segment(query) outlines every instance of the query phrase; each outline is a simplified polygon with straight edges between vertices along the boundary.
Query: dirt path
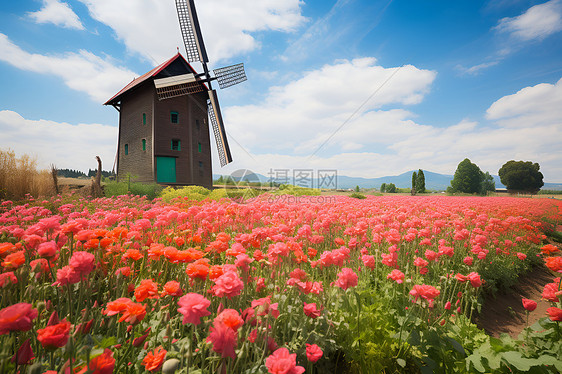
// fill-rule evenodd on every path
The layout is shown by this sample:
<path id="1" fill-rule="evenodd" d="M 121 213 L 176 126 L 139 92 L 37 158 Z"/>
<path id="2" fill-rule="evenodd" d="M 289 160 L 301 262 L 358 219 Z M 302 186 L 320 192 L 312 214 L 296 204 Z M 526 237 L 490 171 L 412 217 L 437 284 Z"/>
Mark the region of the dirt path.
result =
<path id="1" fill-rule="evenodd" d="M 537 266 L 533 271 L 519 279 L 519 284 L 506 293 L 499 293 L 494 297 L 490 296 L 484 302 L 482 312 L 476 319 L 476 324 L 490 335 L 498 338 L 501 333 L 509 333 L 514 339 L 518 336 L 526 326 L 526 312 L 522 304 L 522 298 L 527 298 L 536 301 L 538 305 L 535 311 L 531 312 L 529 316 L 529 327 L 539 319 L 546 316 L 546 309 L 550 306 L 549 302 L 541 299 L 544 285 L 553 281 L 554 277 L 545 266 Z"/>

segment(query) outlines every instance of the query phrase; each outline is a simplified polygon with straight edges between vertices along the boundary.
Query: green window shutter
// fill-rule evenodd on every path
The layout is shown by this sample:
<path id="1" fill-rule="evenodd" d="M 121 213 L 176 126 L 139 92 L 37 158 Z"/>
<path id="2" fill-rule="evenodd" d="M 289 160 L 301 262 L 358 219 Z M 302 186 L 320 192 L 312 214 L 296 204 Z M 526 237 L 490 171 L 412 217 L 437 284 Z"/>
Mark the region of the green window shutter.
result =
<path id="1" fill-rule="evenodd" d="M 181 141 L 178 139 L 172 139 L 171 144 L 171 150 L 181 151 Z"/>
<path id="2" fill-rule="evenodd" d="M 199 141 L 198 143 L 198 152 L 201 153 L 202 151 L 202 145 Z"/>
<path id="3" fill-rule="evenodd" d="M 124 148 L 125 154 L 126 155 L 128 155 L 128 150 L 129 152 L 128 148 L 128 144 L 125 144 Z"/>
<path id="4" fill-rule="evenodd" d="M 143 119 L 143 125 L 146 125 L 146 113 L 143 113 L 142 117 Z"/>
<path id="5" fill-rule="evenodd" d="M 146 139 L 142 139 L 142 147 L 143 151 L 146 151 Z"/>
<path id="6" fill-rule="evenodd" d="M 171 123 L 173 123 L 175 124 L 179 123 L 179 113 L 174 111 L 171 111 L 170 114 Z"/>

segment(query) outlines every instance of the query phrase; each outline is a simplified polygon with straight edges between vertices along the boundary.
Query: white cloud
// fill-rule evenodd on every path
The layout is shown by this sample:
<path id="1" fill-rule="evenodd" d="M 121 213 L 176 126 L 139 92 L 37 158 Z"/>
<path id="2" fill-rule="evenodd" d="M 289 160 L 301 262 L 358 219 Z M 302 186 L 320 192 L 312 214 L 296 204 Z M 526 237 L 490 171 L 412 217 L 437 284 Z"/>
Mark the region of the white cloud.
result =
<path id="1" fill-rule="evenodd" d="M 514 94 L 502 97 L 491 105 L 487 110 L 486 115 L 488 119 L 495 120 L 503 127 L 515 127 L 517 128 L 542 126 L 556 124 L 559 126 L 562 124 L 562 78 L 555 84 L 542 83 L 531 87 L 526 87 Z"/>
<path id="2" fill-rule="evenodd" d="M 254 151 L 266 149 L 280 150 L 305 154 L 311 154 L 355 112 L 361 107 L 360 111 L 343 127 L 329 144 L 357 150 L 357 144 L 363 144 L 366 136 L 376 138 L 379 127 L 388 127 L 385 137 L 399 137 L 393 129 L 398 123 L 402 123 L 410 130 L 411 124 L 404 118 L 408 115 L 408 111 L 400 110 L 368 113 L 387 105 L 409 105 L 419 103 L 427 92 L 436 75 L 433 71 L 419 69 L 410 65 L 401 67 L 385 68 L 376 64 L 375 58 L 362 58 L 350 61 L 343 60 L 316 70 L 305 73 L 303 77 L 284 86 L 272 87 L 263 105 L 250 105 L 225 108 L 225 118 L 229 132 L 243 144 Z"/>
<path id="3" fill-rule="evenodd" d="M 300 13 L 302 2 L 298 0 L 240 0 L 236 1 L 226 0 L 197 1 L 197 11 L 208 55 L 212 63 L 254 50 L 259 47 L 259 43 L 251 33 L 270 30 L 290 32 L 306 20 Z M 79 0 L 87 6 L 92 17 L 112 28 L 115 32 L 118 39 L 122 40 L 129 50 L 146 57 L 151 57 L 162 63 L 176 52 L 176 47 L 183 47 L 174 1 L 132 0 Z"/>
<path id="4" fill-rule="evenodd" d="M 43 6 L 39 11 L 33 12 L 29 12 L 28 16 L 40 24 L 49 23 L 66 28 L 84 30 L 84 27 L 80 21 L 79 17 L 77 16 L 66 2 L 62 2 L 58 0 L 43 0 Z"/>
<path id="5" fill-rule="evenodd" d="M 137 74 L 125 68 L 115 66 L 110 58 L 102 58 L 82 49 L 77 53 L 68 53 L 60 55 L 45 55 L 28 53 L 10 41 L 6 35 L 0 33 L 0 59 L 20 69 L 43 74 L 51 74 L 61 78 L 70 89 L 87 93 L 93 101 L 103 103 L 134 78 Z"/>
<path id="6" fill-rule="evenodd" d="M 552 34 L 562 30 L 562 0 L 552 0 L 545 3 L 531 7 L 524 13 L 516 17 L 508 18 L 503 18 L 496 27 L 501 32 L 506 32 L 524 41 L 536 39 L 540 40 Z"/>
<path id="7" fill-rule="evenodd" d="M 101 156 L 104 170 L 111 170 L 115 157 L 117 145 L 117 127 L 98 124 L 79 124 L 75 125 L 45 120 L 32 120 L 26 119 L 14 111 L 2 110 L 0 114 L 0 130 L 2 141 L 0 145 L 3 149 L 11 148 L 19 155 L 27 154 L 37 156 L 40 168 L 48 168 L 51 163 L 60 168 L 78 169 L 86 172 L 89 168 L 94 169 L 98 166 L 94 156 Z"/>
<path id="8" fill-rule="evenodd" d="M 562 152 L 558 143 L 562 137 L 562 80 L 555 84 L 543 84 L 525 88 L 513 95 L 505 96 L 491 105 L 487 112 L 488 119 L 495 121 L 495 125 L 484 125 L 468 119 L 447 127 L 416 123 L 414 113 L 404 109 L 404 105 L 419 103 L 435 78 L 435 72 L 408 66 L 399 71 L 361 111 L 337 132 L 318 154 L 311 155 L 396 68 L 386 68 L 376 65 L 374 59 L 367 58 L 350 61 L 341 61 L 307 73 L 300 79 L 283 86 L 272 88 L 262 106 L 252 105 L 225 108 L 225 121 L 235 162 L 224 168 L 215 167 L 215 173 L 227 174 L 241 168 L 247 168 L 266 175 L 270 169 L 337 169 L 340 175 L 371 177 L 394 175 L 419 168 L 446 174 L 453 174 L 459 162 L 468 157 L 485 171 L 495 174 L 505 162 L 512 159 L 538 161 L 547 181 L 562 182 Z"/>
<path id="9" fill-rule="evenodd" d="M 463 74 L 476 75 L 480 74 L 482 70 L 483 70 L 496 65 L 501 61 L 497 60 L 495 61 L 494 61 L 482 63 L 469 67 L 468 68 L 460 65 L 457 65 L 457 69 L 461 71 Z"/>

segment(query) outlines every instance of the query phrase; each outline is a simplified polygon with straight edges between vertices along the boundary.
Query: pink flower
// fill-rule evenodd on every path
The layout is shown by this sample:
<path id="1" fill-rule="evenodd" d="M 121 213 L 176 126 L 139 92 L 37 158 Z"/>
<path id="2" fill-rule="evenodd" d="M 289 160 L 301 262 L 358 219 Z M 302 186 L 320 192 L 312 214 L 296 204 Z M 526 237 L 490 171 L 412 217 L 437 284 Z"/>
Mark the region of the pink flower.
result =
<path id="1" fill-rule="evenodd" d="M 519 252 L 516 254 L 519 259 L 523 261 L 524 260 L 525 260 L 527 256 L 525 256 L 527 255 L 520 252 Z"/>
<path id="2" fill-rule="evenodd" d="M 0 274 L 0 288 L 3 288 L 13 284 L 17 284 L 18 283 L 18 279 L 17 278 L 13 272 L 8 272 Z"/>
<path id="3" fill-rule="evenodd" d="M 95 258 L 93 254 L 83 251 L 78 251 L 73 254 L 69 262 L 70 267 L 81 276 L 84 276 L 88 274 L 93 270 Z"/>
<path id="4" fill-rule="evenodd" d="M 403 283 L 403 281 L 405 277 L 404 273 L 399 270 L 395 269 L 392 272 L 387 275 L 387 279 L 391 279 L 395 281 L 399 284 Z"/>
<path id="5" fill-rule="evenodd" d="M 50 242 L 46 242 L 39 244 L 38 248 L 38 252 L 39 256 L 46 258 L 51 258 L 55 256 L 57 254 L 58 248 L 55 241 L 48 241 Z"/>
<path id="6" fill-rule="evenodd" d="M 534 301 L 529 299 L 523 298 L 522 299 L 522 303 L 524 307 L 527 311 L 531 312 L 535 310 L 537 306 L 537 303 Z"/>
<path id="7" fill-rule="evenodd" d="M 365 266 L 372 270 L 374 269 L 376 265 L 374 256 L 370 255 L 363 255 L 361 258 Z"/>
<path id="8" fill-rule="evenodd" d="M 425 251 L 425 257 L 430 261 L 437 261 L 438 259 L 438 253 L 437 253 L 434 251 L 428 249 L 428 250 Z"/>
<path id="9" fill-rule="evenodd" d="M 178 305 L 181 307 L 177 310 L 184 316 L 183 320 L 183 324 L 191 323 L 195 325 L 200 324 L 200 318 L 212 314 L 206 309 L 210 306 L 211 302 L 201 295 L 196 293 L 189 293 L 181 297 L 178 301 Z"/>
<path id="10" fill-rule="evenodd" d="M 235 271 L 228 271 L 223 274 L 215 280 L 215 286 L 212 287 L 212 291 L 215 296 L 222 297 L 227 296 L 229 299 L 240 294 L 241 291 L 244 287 L 244 283 L 240 279 L 238 275 Z"/>
<path id="11" fill-rule="evenodd" d="M 69 284 L 74 284 L 79 282 L 80 280 L 80 274 L 74 270 L 71 266 L 65 266 L 60 269 L 57 270 L 57 280 L 53 285 L 63 286 Z"/>
<path id="12" fill-rule="evenodd" d="M 468 256 L 464 258 L 463 261 L 466 265 L 471 266 L 472 266 L 473 262 L 473 258 L 469 256 Z"/>
<path id="13" fill-rule="evenodd" d="M 335 285 L 343 289 L 343 290 L 347 290 L 349 287 L 353 287 L 357 286 L 358 282 L 358 277 L 357 275 L 352 269 L 348 268 L 343 268 L 341 272 L 339 273 L 338 274 L 338 280 L 336 280 Z"/>
<path id="14" fill-rule="evenodd" d="M 32 305 L 27 303 L 19 303 L 7 307 L 1 310 L 0 311 L 0 335 L 7 334 L 12 331 L 27 331 L 31 329 L 33 320 L 38 316 L 37 310 L 32 308 Z"/>
<path id="15" fill-rule="evenodd" d="M 420 257 L 416 257 L 413 263 L 414 263 L 414 266 L 419 267 L 424 267 L 428 265 L 428 261 L 425 260 Z"/>
<path id="16" fill-rule="evenodd" d="M 219 353 L 223 358 L 227 357 L 231 357 L 232 359 L 236 359 L 235 348 L 237 344 L 238 334 L 237 332 L 220 321 L 216 321 L 210 329 L 210 333 L 207 338 L 207 342 L 213 343 L 213 351 Z"/>
<path id="17" fill-rule="evenodd" d="M 270 374 L 301 374 L 305 371 L 304 367 L 296 365 L 296 354 L 290 354 L 287 348 L 279 348 L 269 356 L 266 359 L 265 364 Z"/>
<path id="18" fill-rule="evenodd" d="M 322 356 L 323 352 L 319 346 L 315 344 L 306 344 L 306 352 L 307 358 L 310 362 L 314 363 L 318 361 Z"/>
<path id="19" fill-rule="evenodd" d="M 312 303 L 308 304 L 305 302 L 304 301 L 304 306 L 303 308 L 305 315 L 309 317 L 314 319 L 320 316 L 322 310 L 320 309 L 319 311 L 317 308 L 316 303 Z"/>

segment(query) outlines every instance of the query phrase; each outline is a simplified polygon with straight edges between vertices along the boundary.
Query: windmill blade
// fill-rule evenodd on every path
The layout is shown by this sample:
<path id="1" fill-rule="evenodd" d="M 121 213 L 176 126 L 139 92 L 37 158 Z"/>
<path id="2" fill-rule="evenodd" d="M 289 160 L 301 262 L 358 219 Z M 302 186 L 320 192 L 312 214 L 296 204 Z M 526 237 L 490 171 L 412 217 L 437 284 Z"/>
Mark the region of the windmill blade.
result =
<path id="1" fill-rule="evenodd" d="M 229 66 L 221 68 L 215 69 L 213 71 L 221 89 L 223 89 L 242 82 L 247 80 L 245 72 L 243 62 L 238 64 Z"/>
<path id="2" fill-rule="evenodd" d="M 220 160 L 221 166 L 225 166 L 232 161 L 230 150 L 226 136 L 220 108 L 217 95 L 215 90 L 208 90 L 209 95 L 208 108 L 209 117 L 213 128 L 213 133 L 214 133 Z"/>
<path id="3" fill-rule="evenodd" d="M 176 0 L 176 7 L 182 35 L 187 55 L 188 62 L 199 61 L 204 62 L 208 62 L 208 58 L 203 40 L 199 23 L 195 7 L 194 0 Z"/>
<path id="4" fill-rule="evenodd" d="M 181 75 L 158 79 L 155 79 L 154 82 L 157 94 L 159 100 L 169 99 L 174 97 L 186 95 L 204 91 L 206 89 L 193 74 L 185 74 Z"/>

